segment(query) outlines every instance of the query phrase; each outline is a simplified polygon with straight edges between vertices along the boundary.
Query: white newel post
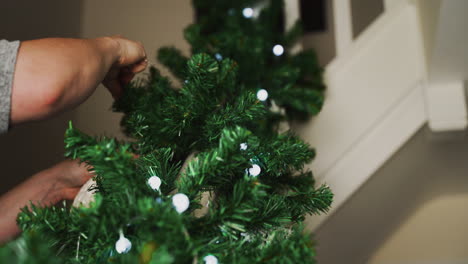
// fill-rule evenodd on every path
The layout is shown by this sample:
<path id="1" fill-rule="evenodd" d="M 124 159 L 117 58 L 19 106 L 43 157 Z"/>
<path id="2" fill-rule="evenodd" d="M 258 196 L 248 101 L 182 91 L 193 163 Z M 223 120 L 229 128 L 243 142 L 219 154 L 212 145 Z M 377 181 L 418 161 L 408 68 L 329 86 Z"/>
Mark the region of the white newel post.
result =
<path id="1" fill-rule="evenodd" d="M 427 86 L 426 92 L 426 108 L 428 116 L 428 120 L 430 129 L 435 132 L 456 131 L 464 131 L 468 126 L 467 108 L 465 98 L 465 81 L 451 81 L 453 82 L 437 83 L 432 83 Z"/>
<path id="2" fill-rule="evenodd" d="M 300 9 L 299 0 L 286 0 L 285 3 L 285 26 L 286 30 L 288 30 L 292 28 L 297 20 L 300 19 Z M 294 54 L 301 51 L 303 47 L 301 42 L 297 42 L 295 46 L 291 48 L 290 52 Z"/>

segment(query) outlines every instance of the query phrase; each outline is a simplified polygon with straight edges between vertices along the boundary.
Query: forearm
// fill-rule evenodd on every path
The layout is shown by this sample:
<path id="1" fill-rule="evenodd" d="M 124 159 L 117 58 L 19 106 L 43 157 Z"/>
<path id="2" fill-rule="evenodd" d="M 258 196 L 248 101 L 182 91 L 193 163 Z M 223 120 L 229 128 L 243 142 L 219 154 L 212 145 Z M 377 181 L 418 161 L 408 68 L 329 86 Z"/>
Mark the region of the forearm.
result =
<path id="1" fill-rule="evenodd" d="M 109 70 L 119 59 L 119 44 L 110 37 L 94 39 L 72 39 L 54 38 L 26 41 L 21 43 L 18 54 L 13 84 L 12 95 L 11 121 L 12 125 L 28 121 L 42 119 L 69 108 L 73 108 L 91 95 L 97 85 L 102 81 Z"/>

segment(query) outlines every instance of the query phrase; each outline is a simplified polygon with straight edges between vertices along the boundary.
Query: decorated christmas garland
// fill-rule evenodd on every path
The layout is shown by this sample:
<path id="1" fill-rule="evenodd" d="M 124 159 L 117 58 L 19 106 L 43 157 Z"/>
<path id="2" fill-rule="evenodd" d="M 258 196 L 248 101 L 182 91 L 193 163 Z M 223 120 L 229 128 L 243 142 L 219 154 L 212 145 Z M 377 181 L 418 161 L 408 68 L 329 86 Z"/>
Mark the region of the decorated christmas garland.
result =
<path id="1" fill-rule="evenodd" d="M 331 204 L 332 192 L 325 186 L 315 187 L 312 172 L 302 169 L 315 155 L 315 151 L 289 131 L 279 133 L 280 126 L 292 119 L 303 120 L 318 113 L 322 107 L 325 85 L 314 52 L 307 50 L 293 55 L 287 52 L 301 34 L 299 23 L 285 34 L 281 31 L 283 8 L 282 0 L 255 1 L 251 0 L 193 0 L 199 21 L 185 29 L 185 37 L 192 47 L 193 57 L 187 58 L 174 47 L 161 48 L 158 57 L 160 62 L 169 68 L 180 84 L 173 84 L 153 66 L 147 79 L 129 85 L 122 96 L 114 105 L 114 111 L 123 112 L 122 126 L 132 142 L 120 142 L 111 138 L 95 138 L 84 134 L 71 126 L 66 132 L 66 157 L 81 159 L 90 165 L 96 176 L 85 187 L 72 208 L 32 206 L 23 210 L 18 219 L 24 235 L 0 250 L 1 263 L 314 263 L 315 252 L 311 238 L 303 232 L 301 224 L 307 214 L 326 212 Z"/>

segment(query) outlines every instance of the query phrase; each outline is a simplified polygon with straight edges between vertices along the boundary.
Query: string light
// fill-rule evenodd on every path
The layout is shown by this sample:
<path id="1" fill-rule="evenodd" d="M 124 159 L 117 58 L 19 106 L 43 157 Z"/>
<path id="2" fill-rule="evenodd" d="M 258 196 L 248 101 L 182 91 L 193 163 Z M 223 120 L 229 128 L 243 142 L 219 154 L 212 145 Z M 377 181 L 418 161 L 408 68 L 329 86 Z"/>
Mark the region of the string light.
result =
<path id="1" fill-rule="evenodd" d="M 224 58 L 223 57 L 220 53 L 216 53 L 215 56 L 215 58 L 219 61 L 220 61 Z"/>
<path id="2" fill-rule="evenodd" d="M 240 150 L 247 150 L 248 146 L 247 143 L 241 143 L 240 146 Z"/>
<path id="3" fill-rule="evenodd" d="M 259 91 L 258 89 L 257 96 L 258 100 L 262 101 L 266 101 L 267 100 L 269 95 L 268 92 L 264 89 L 260 89 Z"/>
<path id="4" fill-rule="evenodd" d="M 151 176 L 148 180 L 147 182 L 150 187 L 154 190 L 155 190 L 159 191 L 160 189 L 161 183 L 161 179 L 159 177 L 155 176 Z"/>
<path id="5" fill-rule="evenodd" d="M 273 51 L 274 55 L 279 56 L 283 55 L 284 51 L 284 47 L 281 45 L 278 44 L 273 47 Z"/>
<path id="6" fill-rule="evenodd" d="M 254 177 L 258 176 L 261 172 L 261 167 L 259 165 L 255 164 L 253 164 L 251 168 L 248 169 L 248 173 L 252 176 Z"/>
<path id="7" fill-rule="evenodd" d="M 242 12 L 243 16 L 246 18 L 252 18 L 254 14 L 254 10 L 252 8 L 248 7 L 246 8 L 244 8 Z"/>
<path id="8" fill-rule="evenodd" d="M 205 263 L 206 264 L 218 264 L 218 260 L 217 257 L 216 257 L 212 255 L 208 255 L 203 258 L 203 259 Z"/>
<path id="9" fill-rule="evenodd" d="M 115 247 L 116 251 L 120 254 L 124 254 L 129 252 L 131 250 L 132 246 L 132 245 L 131 241 L 124 236 L 122 230 L 119 231 L 120 235 L 120 236 L 118 240 L 115 245 Z"/>
<path id="10" fill-rule="evenodd" d="M 179 194 L 175 194 L 172 198 L 172 201 L 173 205 L 178 213 L 182 213 L 188 209 L 190 204 L 189 198 L 184 194 L 182 193 L 177 193 Z"/>

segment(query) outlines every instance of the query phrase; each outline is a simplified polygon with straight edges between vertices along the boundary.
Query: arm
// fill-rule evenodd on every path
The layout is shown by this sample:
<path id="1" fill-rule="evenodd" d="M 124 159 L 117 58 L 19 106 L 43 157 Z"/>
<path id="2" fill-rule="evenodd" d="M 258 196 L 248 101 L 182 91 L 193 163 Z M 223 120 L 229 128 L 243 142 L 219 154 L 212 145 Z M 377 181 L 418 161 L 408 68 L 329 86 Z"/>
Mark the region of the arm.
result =
<path id="1" fill-rule="evenodd" d="M 90 96 L 102 81 L 116 98 L 121 92 L 122 77 L 128 81 L 132 78 L 134 74 L 145 69 L 147 64 L 145 51 L 142 44 L 119 37 L 104 37 L 95 39 L 72 39 L 56 38 L 42 39 L 22 42 L 18 52 L 12 90 L 11 103 L 11 126 L 24 122 L 43 119 L 63 111 L 76 107 Z"/>
<path id="2" fill-rule="evenodd" d="M 84 183 L 92 176 L 85 165 L 73 160 L 67 160 L 58 164 L 51 168 L 38 173 L 8 192 L 4 195 L 0 197 L 0 244 L 4 243 L 18 235 L 20 231 L 16 223 L 16 219 L 20 209 L 28 205 L 30 200 L 33 204 L 49 205 L 53 205 L 63 200 L 72 200 L 76 195 Z"/>

